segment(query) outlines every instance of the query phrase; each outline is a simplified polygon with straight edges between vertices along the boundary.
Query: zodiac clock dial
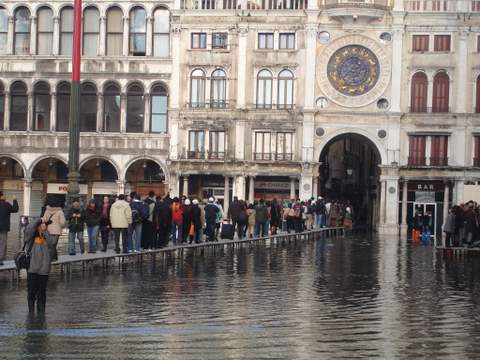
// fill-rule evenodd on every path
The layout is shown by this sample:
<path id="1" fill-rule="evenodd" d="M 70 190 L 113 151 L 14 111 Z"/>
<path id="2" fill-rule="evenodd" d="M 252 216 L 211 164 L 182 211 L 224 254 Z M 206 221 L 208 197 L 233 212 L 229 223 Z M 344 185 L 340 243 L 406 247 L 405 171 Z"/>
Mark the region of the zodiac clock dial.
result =
<path id="1" fill-rule="evenodd" d="M 371 90 L 377 82 L 379 77 L 380 69 L 379 61 L 374 53 L 366 47 L 359 45 L 348 45 L 337 50 L 329 59 L 327 67 L 327 74 L 330 84 L 339 92 L 347 96 L 357 96 L 365 94 Z"/>

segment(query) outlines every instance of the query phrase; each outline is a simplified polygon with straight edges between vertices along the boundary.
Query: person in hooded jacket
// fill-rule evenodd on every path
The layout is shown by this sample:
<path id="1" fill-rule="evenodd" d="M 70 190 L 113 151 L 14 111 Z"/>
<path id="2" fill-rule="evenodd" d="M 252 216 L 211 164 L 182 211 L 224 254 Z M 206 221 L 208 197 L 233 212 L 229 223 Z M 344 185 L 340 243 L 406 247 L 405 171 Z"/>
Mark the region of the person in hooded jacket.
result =
<path id="1" fill-rule="evenodd" d="M 75 243 L 75 239 L 78 239 L 81 253 L 83 254 L 85 250 L 84 247 L 84 241 L 83 236 L 85 221 L 85 214 L 83 209 L 82 209 L 79 201 L 75 200 L 72 205 L 72 207 L 68 210 L 66 218 L 68 222 L 69 233 L 68 246 L 69 251 L 69 255 L 73 256 L 76 254 Z"/>
<path id="2" fill-rule="evenodd" d="M 51 261 L 57 261 L 58 259 L 57 247 L 58 241 L 66 224 L 66 220 L 63 209 L 59 205 L 56 201 L 51 201 L 49 205 L 47 205 L 42 219 L 44 223 L 49 223 L 47 227 L 47 236 L 49 249 L 50 253 L 50 257 Z"/>
<path id="3" fill-rule="evenodd" d="M 217 205 L 215 205 L 213 197 L 208 198 L 208 204 L 206 205 L 204 210 L 205 212 L 206 229 L 207 241 L 212 242 L 216 240 L 215 235 L 215 227 L 217 219 L 217 216 L 220 211 Z"/>
<path id="4" fill-rule="evenodd" d="M 87 207 L 85 211 L 85 222 L 87 226 L 87 231 L 89 243 L 89 248 L 88 253 L 96 253 L 97 247 L 97 242 L 100 225 L 101 220 L 102 216 L 100 208 L 96 203 L 94 199 L 91 199 L 89 202 Z"/>
<path id="5" fill-rule="evenodd" d="M 12 204 L 6 201 L 4 193 L 0 191 L 0 265 L 2 265 L 6 257 L 7 241 L 8 233 L 10 230 L 10 219 L 11 213 L 16 213 L 19 209 L 18 203 L 15 196 L 13 199 Z"/>
<path id="6" fill-rule="evenodd" d="M 110 220 L 115 240 L 115 250 L 118 254 L 120 251 L 119 243 L 120 241 L 120 234 L 122 238 L 122 247 L 124 253 L 128 253 L 128 228 L 132 221 L 132 212 L 129 203 L 125 199 L 125 195 L 120 194 L 117 199 L 112 205 L 110 211 Z"/>

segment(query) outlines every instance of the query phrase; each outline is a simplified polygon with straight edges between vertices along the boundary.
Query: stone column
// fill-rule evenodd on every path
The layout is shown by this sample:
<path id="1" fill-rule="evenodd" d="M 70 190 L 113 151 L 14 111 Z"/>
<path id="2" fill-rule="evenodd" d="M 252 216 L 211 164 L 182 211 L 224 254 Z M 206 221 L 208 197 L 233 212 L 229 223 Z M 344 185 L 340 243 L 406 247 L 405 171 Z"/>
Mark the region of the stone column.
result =
<path id="1" fill-rule="evenodd" d="M 171 108 L 175 109 L 179 109 L 180 95 L 180 61 L 181 33 L 181 29 L 178 25 L 177 27 L 172 27 L 171 34 L 171 38 L 172 50 L 171 48 L 172 56 L 172 65 L 170 95 L 169 99 Z"/>
<path id="2" fill-rule="evenodd" d="M 106 52 L 106 19 L 105 15 L 100 17 L 100 21 L 99 36 L 100 36 L 99 43 L 98 55 L 101 56 L 105 56 Z"/>
<path id="3" fill-rule="evenodd" d="M 123 17 L 123 28 L 124 26 L 123 35 L 123 56 L 128 56 L 129 54 L 129 17 Z"/>
<path id="4" fill-rule="evenodd" d="M 96 130 L 97 132 L 101 132 L 105 130 L 103 125 L 104 109 L 104 97 L 103 93 L 99 92 L 97 95 L 97 113 L 96 126 Z"/>
<path id="5" fill-rule="evenodd" d="M 449 209 L 450 188 L 450 185 L 448 181 L 443 185 L 445 186 L 444 191 L 443 211 L 443 223 L 442 228 L 443 230 L 447 220 Z M 445 246 L 445 233 L 442 232 L 442 246 Z"/>
<path id="6" fill-rule="evenodd" d="M 152 47 L 153 43 L 153 17 L 149 16 L 148 16 L 146 20 L 146 56 L 151 56 L 153 55 L 153 51 Z"/>
<path id="7" fill-rule="evenodd" d="M 458 34 L 458 47 L 456 63 L 457 65 L 457 75 L 455 81 L 457 90 L 454 94 L 456 98 L 456 109 L 453 110 L 453 112 L 460 113 L 467 113 L 466 99 L 470 96 L 471 86 L 470 88 L 471 81 L 468 81 L 467 77 L 468 67 L 468 29 L 461 29 Z M 452 95 L 453 91 L 450 91 L 450 96 Z"/>
<path id="8" fill-rule="evenodd" d="M 151 106 L 151 98 L 150 94 L 145 94 L 144 97 L 145 108 L 144 113 L 144 133 L 149 133 L 151 132 L 150 128 Z"/>
<path id="9" fill-rule="evenodd" d="M 51 95 L 51 102 L 50 121 L 50 131 L 54 132 L 56 131 L 57 111 L 57 97 L 56 92 L 52 92 Z"/>
<path id="10" fill-rule="evenodd" d="M 183 195 L 188 197 L 189 193 L 189 176 L 187 175 L 183 175 L 183 188 L 182 195 Z"/>
<path id="11" fill-rule="evenodd" d="M 37 53 L 37 17 L 35 16 L 31 16 L 30 18 L 31 22 L 30 41 L 30 55 L 36 55 Z"/>
<path id="12" fill-rule="evenodd" d="M 227 176 L 225 176 L 224 179 L 224 203 L 223 207 L 224 213 L 224 218 L 228 218 L 228 213 L 230 201 L 230 197 L 229 195 L 230 191 L 229 186 L 230 178 Z"/>
<path id="13" fill-rule="evenodd" d="M 236 103 L 236 109 L 242 109 L 246 107 L 245 90 L 246 92 L 246 78 L 247 64 L 246 60 L 247 56 L 248 29 L 247 27 L 241 27 L 244 25 L 239 25 L 241 26 L 238 30 L 238 67 L 237 80 Z"/>
<path id="14" fill-rule="evenodd" d="M 30 214 L 31 192 L 32 190 L 32 179 L 30 178 L 24 178 L 23 181 L 23 188 L 24 192 L 23 197 L 23 214 L 19 215 L 29 216 Z"/>
<path id="15" fill-rule="evenodd" d="M 318 186 L 319 178 L 316 176 L 313 177 L 313 182 L 312 197 L 316 200 L 317 200 L 319 195 L 318 192 Z"/>
<path id="16" fill-rule="evenodd" d="M 408 181 L 404 179 L 403 182 L 402 202 L 402 206 L 401 227 L 401 234 L 402 236 L 406 236 L 408 227 L 407 220 L 407 212 L 408 192 Z"/>
<path id="17" fill-rule="evenodd" d="M 120 125 L 120 131 L 121 133 L 125 133 L 126 131 L 126 119 L 127 121 L 126 106 L 127 98 L 125 93 L 122 93 L 120 96 L 121 102 L 120 106 L 121 110 Z"/>
<path id="18" fill-rule="evenodd" d="M 237 196 L 239 200 L 245 200 L 245 177 L 242 175 L 238 175 L 234 177 L 233 192 L 233 197 Z"/>
<path id="19" fill-rule="evenodd" d="M 385 223 L 385 217 L 386 197 L 386 182 L 385 180 L 381 180 L 380 197 L 380 215 L 379 213 L 380 224 L 382 227 Z"/>
<path id="20" fill-rule="evenodd" d="M 34 116 L 33 112 L 34 100 L 34 96 L 33 91 L 28 91 L 30 92 L 27 92 L 28 99 L 27 114 L 27 131 L 32 131 L 34 128 L 34 120 L 33 116 Z"/>
<path id="21" fill-rule="evenodd" d="M 292 177 L 290 177 L 290 199 L 296 199 L 296 194 L 295 183 L 297 179 L 298 178 Z"/>
<path id="22" fill-rule="evenodd" d="M 311 174 L 312 173 L 306 172 L 302 174 L 300 179 L 299 190 L 299 196 L 298 194 L 299 199 L 303 201 L 307 200 L 311 198 L 313 193 L 313 178 Z"/>
<path id="23" fill-rule="evenodd" d="M 395 112 L 400 112 L 401 110 L 402 77 L 402 56 L 403 36 L 404 32 L 403 29 L 403 25 L 394 25 L 392 44 L 392 90 L 390 111 Z"/>
<path id="24" fill-rule="evenodd" d="M 427 89 L 427 111 L 430 112 L 431 112 L 433 101 L 433 77 L 429 74 L 427 73 L 428 82 Z"/>
<path id="25" fill-rule="evenodd" d="M 126 181 L 124 180 L 118 180 L 116 181 L 117 185 L 117 195 L 124 194 L 125 194 L 125 189 Z"/>
<path id="26" fill-rule="evenodd" d="M 254 189 L 255 185 L 254 176 L 250 175 L 252 176 L 249 176 L 249 195 L 248 200 L 250 204 L 253 204 L 254 202 Z"/>
<path id="27" fill-rule="evenodd" d="M 10 106 L 11 102 L 10 93 L 9 91 L 5 91 L 4 94 L 5 103 L 4 106 L 4 126 L 2 130 L 8 131 L 10 128 Z"/>
<path id="28" fill-rule="evenodd" d="M 317 30 L 318 26 L 317 23 L 310 23 L 306 24 L 305 33 L 306 40 L 305 59 L 305 69 L 304 92 L 304 109 L 315 109 L 315 84 L 316 60 L 317 38 Z M 309 1 L 308 5 L 315 2 L 317 1 Z"/>
<path id="29" fill-rule="evenodd" d="M 15 21 L 13 16 L 9 16 L 8 21 L 8 25 L 7 44 L 7 54 L 14 54 L 14 23 Z"/>
<path id="30" fill-rule="evenodd" d="M 53 33 L 52 54 L 55 56 L 59 55 L 60 41 L 60 17 L 58 16 L 54 16 L 53 21 L 54 21 L 53 32 Z"/>
<path id="31" fill-rule="evenodd" d="M 404 11 L 404 0 L 395 0 L 394 2 L 394 6 L 393 11 L 397 12 L 401 12 Z"/>

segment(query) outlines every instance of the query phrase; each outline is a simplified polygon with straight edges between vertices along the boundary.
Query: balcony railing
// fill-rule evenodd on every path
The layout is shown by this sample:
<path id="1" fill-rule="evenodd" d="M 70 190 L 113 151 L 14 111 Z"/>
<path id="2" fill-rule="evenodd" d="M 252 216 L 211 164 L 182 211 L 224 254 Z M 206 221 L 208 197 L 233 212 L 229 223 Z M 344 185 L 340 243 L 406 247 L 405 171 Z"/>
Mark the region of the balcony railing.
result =
<path id="1" fill-rule="evenodd" d="M 413 166 L 426 166 L 426 157 L 408 157 L 408 165 Z"/>
<path id="2" fill-rule="evenodd" d="M 293 159 L 293 154 L 291 153 L 254 153 L 254 160 L 264 160 L 271 161 L 269 160 L 284 161 L 292 161 Z"/>
<path id="3" fill-rule="evenodd" d="M 379 8 L 384 9 L 389 6 L 389 0 L 324 0 L 319 4 L 327 8 L 353 7 L 372 8 Z"/>
<path id="4" fill-rule="evenodd" d="M 428 107 L 409 107 L 409 112 L 412 113 L 449 113 L 451 112 L 451 108 L 449 107 L 438 107 L 434 108 Z"/>
<path id="5" fill-rule="evenodd" d="M 480 0 L 411 0 L 406 2 L 406 10 L 412 12 L 480 12 Z"/>
<path id="6" fill-rule="evenodd" d="M 293 159 L 293 154 L 291 153 L 279 153 L 275 154 L 275 160 L 280 161 L 292 161 Z"/>
<path id="7" fill-rule="evenodd" d="M 205 159 L 205 152 L 203 151 L 188 151 L 187 154 L 188 159 Z"/>
<path id="8" fill-rule="evenodd" d="M 185 10 L 298 10 L 307 9 L 308 5 L 308 0 L 244 0 L 246 1 L 238 0 L 181 0 L 181 8 Z"/>
<path id="9" fill-rule="evenodd" d="M 448 166 L 448 157 L 430 157 L 430 166 Z"/>
<path id="10" fill-rule="evenodd" d="M 225 152 L 208 152 L 208 158 L 212 160 L 224 160 L 225 158 Z"/>
<path id="11" fill-rule="evenodd" d="M 216 110 L 222 110 L 230 108 L 230 104 L 226 101 L 221 100 L 217 100 L 217 101 L 204 102 L 188 103 L 186 105 L 187 108 L 193 110 L 203 110 L 207 109 Z"/>

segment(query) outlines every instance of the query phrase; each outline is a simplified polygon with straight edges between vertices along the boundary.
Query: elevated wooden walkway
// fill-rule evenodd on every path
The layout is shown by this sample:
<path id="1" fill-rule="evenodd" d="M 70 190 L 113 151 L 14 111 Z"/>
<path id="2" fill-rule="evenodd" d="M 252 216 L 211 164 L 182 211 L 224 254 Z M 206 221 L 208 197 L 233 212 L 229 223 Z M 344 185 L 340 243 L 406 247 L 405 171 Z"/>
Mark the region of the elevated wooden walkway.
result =
<path id="1" fill-rule="evenodd" d="M 343 236 L 345 230 L 341 227 L 333 227 L 329 228 L 317 229 L 300 233 L 283 233 L 276 235 L 266 237 L 247 239 L 222 240 L 217 242 L 204 242 L 197 244 L 184 244 L 176 246 L 170 246 L 158 249 L 129 253 L 117 253 L 112 250 L 104 252 L 78 254 L 74 256 L 66 255 L 60 255 L 58 261 L 52 263 L 52 271 L 57 270 L 67 273 L 71 272 L 73 265 L 80 265 L 83 271 L 95 265 L 100 265 L 104 268 L 116 265 L 120 266 L 124 263 L 129 261 L 142 262 L 145 260 L 151 260 L 155 261 L 158 258 L 162 259 L 174 253 L 182 255 L 186 251 L 192 251 L 195 253 L 205 250 L 210 250 L 215 253 L 226 248 L 236 248 L 245 246 L 264 245 L 315 239 L 320 236 L 324 237 Z M 8 272 L 12 280 L 19 279 L 21 273 L 25 273 L 25 271 L 19 273 L 16 268 L 13 260 L 5 261 L 3 266 L 0 266 L 0 274 Z"/>
<path id="2" fill-rule="evenodd" d="M 457 247 L 450 247 L 436 246 L 436 251 L 447 257 L 471 257 L 480 256 L 480 248 Z"/>

